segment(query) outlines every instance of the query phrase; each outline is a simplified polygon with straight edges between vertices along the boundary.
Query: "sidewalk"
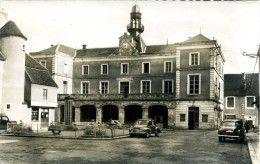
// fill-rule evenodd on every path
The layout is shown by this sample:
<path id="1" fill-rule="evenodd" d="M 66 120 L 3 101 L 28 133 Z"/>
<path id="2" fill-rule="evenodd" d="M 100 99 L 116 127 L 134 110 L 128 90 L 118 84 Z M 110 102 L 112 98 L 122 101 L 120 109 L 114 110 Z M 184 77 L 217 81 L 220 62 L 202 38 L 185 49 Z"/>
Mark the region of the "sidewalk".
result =
<path id="1" fill-rule="evenodd" d="M 128 131 L 129 130 L 117 129 L 112 132 L 114 133 L 112 138 L 110 129 L 106 129 L 106 134 L 100 136 L 92 134 L 93 135 L 84 135 L 84 130 L 70 131 L 63 131 L 59 134 L 52 134 L 52 132 L 50 131 L 33 131 L 33 133 L 20 133 L 22 134 L 16 133 L 6 133 L 4 130 L 1 134 L 0 132 L 0 135 L 10 136 L 25 137 L 30 137 L 49 138 L 54 138 L 67 139 L 71 139 L 94 140 L 92 139 L 100 140 L 104 140 L 115 139 L 124 138 L 129 136 Z"/>
<path id="2" fill-rule="evenodd" d="M 250 133 L 246 133 L 247 140 L 248 146 L 249 151 L 252 163 L 253 164 L 259 164 L 260 162 L 260 158 L 259 143 L 259 131 L 258 133 L 254 132 L 248 132 Z"/>

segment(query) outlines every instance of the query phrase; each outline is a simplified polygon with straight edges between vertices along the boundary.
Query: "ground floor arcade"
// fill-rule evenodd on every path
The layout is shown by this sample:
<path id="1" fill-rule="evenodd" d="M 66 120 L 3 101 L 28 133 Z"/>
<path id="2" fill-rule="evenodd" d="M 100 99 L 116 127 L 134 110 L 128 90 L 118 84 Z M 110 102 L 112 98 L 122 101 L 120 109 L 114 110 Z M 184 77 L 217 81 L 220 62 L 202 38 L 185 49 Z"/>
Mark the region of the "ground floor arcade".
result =
<path id="1" fill-rule="evenodd" d="M 55 120 L 58 122 L 66 122 L 67 117 L 70 117 L 71 121 L 77 123 L 81 123 L 96 122 L 105 123 L 112 119 L 113 120 L 118 120 L 124 124 L 131 124 L 139 118 L 151 118 L 155 120 L 158 126 L 162 128 L 194 129 L 217 129 L 221 120 L 221 110 L 219 110 L 219 105 L 213 101 L 174 101 L 154 102 L 150 101 L 140 102 L 124 102 L 120 101 L 106 102 L 103 101 L 99 103 L 95 102 L 86 102 L 80 101 L 78 102 L 74 100 L 72 104 L 70 109 L 66 108 L 66 104 L 60 101 L 59 106 L 56 110 L 55 115 Z M 70 114 L 68 115 L 66 110 L 71 110 Z"/>

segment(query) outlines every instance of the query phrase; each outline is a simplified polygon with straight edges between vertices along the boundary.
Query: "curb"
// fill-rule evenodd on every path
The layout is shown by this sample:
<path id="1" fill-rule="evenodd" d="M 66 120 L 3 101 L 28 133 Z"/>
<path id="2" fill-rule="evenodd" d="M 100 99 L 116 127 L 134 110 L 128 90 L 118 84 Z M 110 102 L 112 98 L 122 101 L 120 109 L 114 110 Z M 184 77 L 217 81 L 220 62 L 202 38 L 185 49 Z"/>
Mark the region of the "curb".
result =
<path id="1" fill-rule="evenodd" d="M 59 139 L 67 139 L 82 140 L 107 140 L 120 139 L 130 137 L 128 136 L 117 136 L 112 138 L 108 137 L 104 138 L 92 138 L 76 137 L 72 137 L 56 136 L 43 136 L 37 135 L 39 136 L 35 135 L 21 135 L 5 134 L 0 134 L 0 136 L 4 136 L 17 137 L 22 137 L 37 138 L 44 138 Z"/>
<path id="2" fill-rule="evenodd" d="M 258 161 L 257 154 L 256 154 L 252 144 L 250 141 L 250 138 L 247 136 L 246 135 L 247 141 L 248 149 L 250 156 L 252 164 L 259 164 L 260 161 Z"/>

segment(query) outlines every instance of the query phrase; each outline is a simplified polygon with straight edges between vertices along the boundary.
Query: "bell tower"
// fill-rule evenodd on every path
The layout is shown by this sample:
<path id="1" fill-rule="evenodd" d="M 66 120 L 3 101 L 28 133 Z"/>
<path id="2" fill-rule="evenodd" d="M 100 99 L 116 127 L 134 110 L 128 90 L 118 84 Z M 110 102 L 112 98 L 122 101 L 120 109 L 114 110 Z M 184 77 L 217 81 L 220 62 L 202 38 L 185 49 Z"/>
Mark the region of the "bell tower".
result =
<path id="1" fill-rule="evenodd" d="M 144 27 L 141 22 L 141 17 L 142 15 L 140 11 L 140 8 L 137 4 L 132 7 L 132 12 L 130 14 L 130 24 L 128 24 L 127 29 L 130 34 L 133 38 L 135 38 L 144 31 Z"/>
<path id="2" fill-rule="evenodd" d="M 141 19 L 142 15 L 140 11 L 140 7 L 136 4 L 132 7 L 132 12 L 130 14 L 130 24 L 127 25 L 127 30 L 133 38 L 133 39 L 136 43 L 136 48 L 138 51 L 139 52 L 145 52 L 146 45 L 145 44 L 141 36 L 141 32 L 142 34 L 144 30 L 144 25 L 142 24 Z"/>

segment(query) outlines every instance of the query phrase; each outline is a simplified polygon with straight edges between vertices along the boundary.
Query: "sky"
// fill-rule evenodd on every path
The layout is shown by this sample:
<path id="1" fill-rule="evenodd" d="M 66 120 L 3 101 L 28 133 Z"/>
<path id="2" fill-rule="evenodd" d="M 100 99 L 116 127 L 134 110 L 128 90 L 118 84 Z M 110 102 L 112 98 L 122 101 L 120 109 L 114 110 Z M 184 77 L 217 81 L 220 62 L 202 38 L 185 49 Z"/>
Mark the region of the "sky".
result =
<path id="1" fill-rule="evenodd" d="M 60 43 L 73 48 L 82 48 L 82 44 L 86 44 L 88 48 L 117 47 L 119 42 L 119 37 L 123 35 L 127 31 L 126 27 L 130 22 L 130 13 L 133 5 L 139 5 L 142 15 L 142 23 L 145 28 L 142 37 L 147 45 L 160 45 L 168 43 L 171 44 L 184 41 L 191 37 L 202 34 L 210 39 L 216 39 L 221 46 L 225 60 L 224 73 L 257 73 L 259 72 L 257 59 L 242 55 L 244 51 L 250 54 L 256 54 L 260 43 L 260 2 L 248 2 L 250 1 L 232 2 L 211 2 L 169 1 L 151 1 L 137 1 L 133 0 L 123 1 L 116 0 L 104 1 L 89 1 L 85 0 L 79 1 L 66 0 L 54 1 L 5 1 L 0 1 L 0 7 L 4 9 L 8 14 L 8 19 L 14 21 L 21 31 L 28 39 L 26 42 L 26 49 L 27 53 L 40 51 L 56 44 Z"/>

